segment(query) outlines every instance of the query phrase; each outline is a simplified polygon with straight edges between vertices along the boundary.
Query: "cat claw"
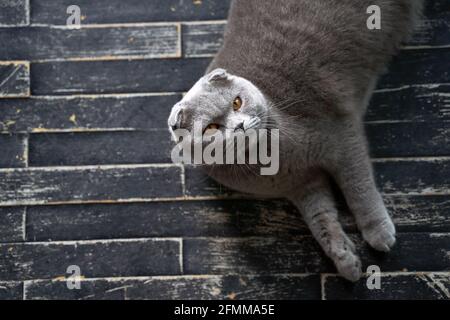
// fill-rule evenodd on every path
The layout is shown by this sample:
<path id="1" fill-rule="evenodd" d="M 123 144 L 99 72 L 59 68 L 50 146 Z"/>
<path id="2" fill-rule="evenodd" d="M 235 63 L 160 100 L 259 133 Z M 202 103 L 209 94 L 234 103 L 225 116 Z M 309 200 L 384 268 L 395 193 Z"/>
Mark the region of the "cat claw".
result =
<path id="1" fill-rule="evenodd" d="M 391 248 L 395 243 L 396 240 L 395 235 L 396 234 L 395 227 L 393 223 L 389 217 L 378 224 L 374 227 L 363 229 L 362 233 L 364 240 L 368 242 L 370 246 L 379 251 L 385 252 L 389 252 Z"/>

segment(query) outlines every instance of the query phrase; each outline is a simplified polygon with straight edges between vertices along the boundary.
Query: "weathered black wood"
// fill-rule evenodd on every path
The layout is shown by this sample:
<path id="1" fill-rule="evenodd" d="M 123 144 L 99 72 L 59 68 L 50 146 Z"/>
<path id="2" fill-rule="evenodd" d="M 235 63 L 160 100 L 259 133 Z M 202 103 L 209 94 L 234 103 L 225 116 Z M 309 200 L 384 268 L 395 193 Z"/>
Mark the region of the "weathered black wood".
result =
<path id="1" fill-rule="evenodd" d="M 170 133 L 166 129 L 135 132 L 107 132 L 71 133 L 37 134 L 30 135 L 29 144 L 29 166 L 36 166 L 77 165 L 111 164 L 154 163 L 172 163 L 170 156 L 174 144 L 170 138 Z M 367 127 L 372 157 L 428 156 L 450 155 L 450 146 L 446 143 L 450 138 L 450 132 L 447 123 L 385 123 L 381 124 L 369 124 Z"/>
<path id="2" fill-rule="evenodd" d="M 447 84 L 450 77 L 450 51 L 445 49 L 434 49 L 430 50 L 411 50 L 403 51 L 397 56 L 393 60 L 388 69 L 388 73 L 381 77 L 378 87 L 379 89 L 388 88 L 398 88 L 406 85 L 429 84 Z"/>
<path id="3" fill-rule="evenodd" d="M 50 281 L 46 280 L 30 281 L 25 282 L 26 294 L 26 299 L 125 299 L 137 300 L 141 299 L 160 300 L 168 299 L 172 300 L 176 299 L 197 300 L 216 299 L 227 300 L 258 299 L 262 300 L 271 299 L 275 300 L 294 299 L 320 299 L 320 280 L 318 275 L 284 275 L 268 276 L 230 275 L 228 276 L 186 276 L 156 277 L 136 279 L 124 279 L 110 280 L 100 279 L 80 281 L 81 290 L 68 290 L 64 281 Z"/>
<path id="4" fill-rule="evenodd" d="M 15 282 L 11 281 L 11 282 L 0 281 L 0 300 L 22 300 L 23 296 L 23 283 L 21 282 Z"/>
<path id="5" fill-rule="evenodd" d="M 0 207 L 0 242 L 15 242 L 24 240 L 25 216 L 25 207 Z"/>
<path id="6" fill-rule="evenodd" d="M 230 0 L 210 0 L 206 1 L 176 0 L 164 0 L 166 1 L 154 0 L 143 1 L 137 0 L 127 0 L 126 5 L 123 1 L 117 0 L 101 0 L 97 1 L 83 0 L 78 0 L 77 5 L 81 8 L 81 13 L 84 18 L 81 24 L 102 23 L 125 23 L 134 22 L 196 20 L 223 19 L 227 16 Z M 65 25 L 67 17 L 66 10 L 69 5 L 74 3 L 69 0 L 33 0 L 31 3 L 32 23 Z"/>
<path id="7" fill-rule="evenodd" d="M 25 28 L 8 28 L 0 29 L 0 42 L 9 44 L 0 47 L 0 60 L 25 60 L 80 59 L 101 59 L 105 60 L 137 57 L 144 58 L 162 58 L 177 57 L 181 56 L 179 24 L 157 25 L 135 26 L 108 26 L 76 29 L 68 28 L 35 27 Z"/>
<path id="8" fill-rule="evenodd" d="M 450 154 L 450 144 L 447 143 L 450 141 L 450 123 L 446 122 L 439 123 L 435 122 L 420 123 L 368 124 L 366 128 L 372 157 L 391 157 L 414 156 L 446 156 Z"/>
<path id="9" fill-rule="evenodd" d="M 0 134 L 0 148 L 1 152 L 0 161 L 0 168 L 15 168 L 22 167 L 26 166 L 28 153 L 27 148 L 27 136 L 20 134 L 16 135 L 4 134 Z"/>
<path id="10" fill-rule="evenodd" d="M 0 132 L 33 132 L 60 131 L 104 130 L 135 129 L 139 130 L 160 129 L 167 129 L 167 119 L 173 105 L 181 99 L 181 95 L 176 94 L 172 95 L 147 96 L 133 95 L 76 97 L 71 96 L 33 97 L 29 99 L 0 99 Z"/>
<path id="11" fill-rule="evenodd" d="M 428 46 L 442 46 L 449 45 L 450 41 L 450 7 L 447 0 L 439 0 L 435 1 L 431 0 L 427 0 L 425 3 L 425 7 L 424 14 L 426 18 L 422 20 L 417 31 L 412 39 L 410 40 L 409 45 Z"/>
<path id="12" fill-rule="evenodd" d="M 406 86 L 398 90 L 376 91 L 372 97 L 366 116 L 366 121 L 435 121 L 450 121 L 450 85 L 410 86 Z"/>
<path id="13" fill-rule="evenodd" d="M 450 174 L 450 167 L 449 162 L 446 158 L 440 159 L 410 159 L 407 158 L 403 159 L 394 159 L 378 160 L 374 162 L 375 174 L 378 186 L 386 194 L 399 194 L 417 193 L 426 195 L 441 194 L 447 194 L 450 186 L 447 178 Z M 191 196 L 222 196 L 235 195 L 238 193 L 220 185 L 207 176 L 206 171 L 199 167 L 186 166 L 185 171 L 186 193 Z"/>
<path id="14" fill-rule="evenodd" d="M 419 159 L 401 159 L 399 160 L 374 162 L 376 181 L 382 192 L 387 194 L 398 193 L 418 193 L 426 195 L 441 194 L 448 194 L 450 183 L 448 179 L 450 175 L 450 162 L 445 159 L 433 159 L 422 161 Z"/>
<path id="15" fill-rule="evenodd" d="M 144 276 L 165 274 L 167 275 L 180 274 L 181 270 L 180 259 L 180 241 L 176 239 L 136 239 L 134 240 L 120 240 L 104 242 L 70 242 L 46 243 L 0 244 L 0 278 L 6 280 L 49 279 L 73 275 L 67 272 L 67 268 L 71 265 L 80 266 L 82 277 Z"/>
<path id="16" fill-rule="evenodd" d="M 181 92 L 189 90 L 192 86 L 203 74 L 209 63 L 210 59 L 158 59 L 152 60 L 108 61 L 79 61 L 40 63 L 33 64 L 31 73 L 32 93 L 37 95 L 48 94 L 102 93 L 124 93 L 147 92 L 169 92 L 176 91 Z"/>
<path id="17" fill-rule="evenodd" d="M 363 278 L 355 284 L 350 283 L 339 277 L 331 275 L 325 277 L 324 284 L 324 298 L 331 300 L 364 299 L 371 300 L 375 299 L 392 300 L 400 299 L 403 300 L 433 300 L 450 299 L 450 273 L 446 272 L 442 273 L 427 273 L 388 274 L 382 274 L 380 281 L 380 289 L 369 290 L 367 286 L 367 278 Z"/>
<path id="18" fill-rule="evenodd" d="M 183 53 L 183 57 L 194 57 L 211 56 L 218 52 L 223 43 L 223 36 L 226 25 L 225 21 L 217 23 L 211 23 L 207 24 L 203 23 L 191 23 L 182 25 Z"/>
<path id="19" fill-rule="evenodd" d="M 0 98 L 11 97 L 26 97 L 30 95 L 30 73 L 29 66 L 28 62 L 18 61 L 19 62 L 7 61 L 0 61 Z"/>
<path id="20" fill-rule="evenodd" d="M 35 134 L 31 134 L 29 141 L 29 166 L 85 165 L 102 164 L 158 163 L 171 163 L 171 155 L 172 144 L 170 140 L 170 133 L 166 130 L 154 130 L 145 132 L 101 132 L 79 133 Z"/>
<path id="21" fill-rule="evenodd" d="M 219 19 L 225 19 L 227 16 L 230 0 L 219 1 L 221 0 L 195 2 L 185 1 L 180 2 L 175 0 L 161 2 L 156 0 L 142 2 L 137 0 L 129 1 L 125 7 L 119 0 L 91 2 L 90 0 L 77 1 L 82 13 L 83 19 L 82 24 L 94 23 L 141 22 L 158 21 L 185 21 Z M 450 10 L 445 0 L 426 1 L 427 5 L 424 21 L 420 25 L 415 35 L 408 45 L 422 46 L 426 45 L 431 46 L 448 45 L 450 41 L 449 25 L 448 25 Z M 59 1 L 51 1 L 40 0 L 32 2 L 32 23 L 65 25 L 67 17 L 66 8 L 72 4 L 69 0 Z"/>
<path id="22" fill-rule="evenodd" d="M 249 273 L 254 274 L 335 272 L 334 268 L 329 260 L 325 256 L 313 238 L 308 236 L 300 236 L 289 238 L 262 238 L 258 237 L 250 238 L 186 238 L 183 243 L 184 257 L 184 273 L 199 274 Z M 416 233 L 397 234 L 397 244 L 389 254 L 382 254 L 371 249 L 361 240 L 360 236 L 352 236 L 361 255 L 364 267 L 377 264 L 383 272 L 394 271 L 446 271 L 450 270 L 448 262 L 448 252 L 450 244 L 450 234 Z"/>
<path id="23" fill-rule="evenodd" d="M 195 59 L 169 59 L 147 60 L 117 61 L 74 61 L 37 63 L 33 65 L 31 82 L 33 94 L 96 93 L 149 92 L 188 91 L 198 78 L 202 76 L 210 60 L 209 58 L 197 58 Z M 397 88 L 405 85 L 443 83 L 448 82 L 450 66 L 450 53 L 444 50 L 403 51 L 400 56 L 396 57 L 390 67 L 390 72 L 381 78 L 378 88 Z"/>
<path id="24" fill-rule="evenodd" d="M 67 96 L 33 97 L 26 99 L 0 99 L 0 132 L 39 132 L 65 130 L 77 131 L 90 129 L 101 130 L 109 130 L 130 129 L 145 130 L 159 128 L 166 129 L 168 116 L 172 106 L 181 99 L 181 94 L 152 96 L 143 95 L 125 95 L 109 96 L 95 95 L 87 97 Z M 400 90 L 376 92 L 373 97 L 366 118 L 368 122 L 430 121 L 435 122 L 450 121 L 450 85 L 435 85 L 428 87 L 408 87 Z M 445 122 L 437 125 L 444 126 Z"/>
<path id="25" fill-rule="evenodd" d="M 0 205 L 37 204 L 64 202 L 103 201 L 109 201 L 121 199 L 158 198 L 182 196 L 180 173 L 180 168 L 176 167 L 141 166 L 137 167 L 115 167 L 78 167 L 6 170 L 0 171 Z"/>
<path id="26" fill-rule="evenodd" d="M 300 214 L 293 205 L 283 200 L 238 200 L 182 201 L 126 204 L 39 206 L 31 206 L 27 208 L 26 230 L 27 241 L 69 240 L 156 237 L 202 237 L 276 236 L 282 237 L 306 234 L 311 234 Z M 450 196 L 395 196 L 385 198 L 387 209 L 392 216 L 398 232 L 450 232 Z M 340 219 L 346 230 L 356 231 L 353 217 L 343 205 L 340 208 Z M 21 221 L 17 215 L 17 237 L 21 236 Z"/>
<path id="27" fill-rule="evenodd" d="M 29 0 L 10 0 L 6 1 L 2 1 L 0 4 L 0 27 L 5 26 L 24 26 L 29 24 Z"/>

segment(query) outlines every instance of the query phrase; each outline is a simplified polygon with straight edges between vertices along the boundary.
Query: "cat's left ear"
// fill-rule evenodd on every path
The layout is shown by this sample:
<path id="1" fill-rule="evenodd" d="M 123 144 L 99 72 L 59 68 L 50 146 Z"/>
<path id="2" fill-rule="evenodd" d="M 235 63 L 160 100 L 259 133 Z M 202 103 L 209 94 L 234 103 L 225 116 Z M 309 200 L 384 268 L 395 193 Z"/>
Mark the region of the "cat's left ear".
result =
<path id="1" fill-rule="evenodd" d="M 226 70 L 220 68 L 214 70 L 210 73 L 207 76 L 207 78 L 208 82 L 212 83 L 217 82 L 221 82 L 229 80 L 230 75 L 228 74 Z"/>

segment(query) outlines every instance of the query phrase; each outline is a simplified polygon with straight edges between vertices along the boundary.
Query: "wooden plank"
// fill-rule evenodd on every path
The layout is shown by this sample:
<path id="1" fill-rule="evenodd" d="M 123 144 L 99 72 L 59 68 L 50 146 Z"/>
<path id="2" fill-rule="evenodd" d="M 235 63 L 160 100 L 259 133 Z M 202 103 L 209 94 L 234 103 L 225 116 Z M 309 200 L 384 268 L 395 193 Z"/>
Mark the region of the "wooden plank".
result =
<path id="1" fill-rule="evenodd" d="M 210 62 L 210 58 L 194 58 L 192 59 L 169 59 L 147 60 L 117 61 L 72 61 L 39 63 L 33 64 L 33 70 L 31 79 L 33 94 L 39 95 L 87 93 L 114 93 L 137 92 L 158 92 L 187 91 L 203 74 Z M 394 88 L 406 85 L 443 84 L 448 83 L 450 66 L 450 52 L 443 50 L 412 50 L 405 51 L 394 59 L 387 74 L 382 77 L 378 86 L 379 89 Z"/>
<path id="2" fill-rule="evenodd" d="M 223 19 L 227 16 L 230 0 L 187 1 L 171 0 L 162 1 L 158 0 L 141 1 L 139 0 L 127 0 L 126 6 L 121 0 L 100 0 L 96 1 L 84 0 L 78 0 L 77 5 L 81 8 L 82 24 L 115 23 L 145 22 L 156 21 L 204 20 L 213 19 Z M 73 3 L 69 0 L 31 0 L 32 23 L 61 25 L 65 25 L 67 17 L 66 8 Z"/>
<path id="3" fill-rule="evenodd" d="M 212 56 L 218 52 L 223 43 L 223 36 L 226 25 L 226 22 L 217 22 L 213 23 L 186 23 L 182 25 L 183 53 L 184 57 L 203 57 Z"/>
<path id="4" fill-rule="evenodd" d="M 138 300 L 142 299 L 149 300 L 171 300 L 175 299 L 196 300 L 218 299 L 223 300 L 232 300 L 255 299 L 261 300 L 274 299 L 290 300 L 311 299 L 320 299 L 320 278 L 316 275 L 285 275 L 263 276 L 244 275 L 236 276 L 181 276 L 159 277 L 144 277 L 137 279 L 87 279 L 80 282 L 81 290 L 68 290 L 64 281 L 39 280 L 25 281 L 26 299 L 113 299 L 120 300 L 125 299 Z"/>
<path id="5" fill-rule="evenodd" d="M 30 95 L 30 70 L 29 63 L 25 61 L 0 61 L 0 98 L 27 97 Z"/>
<path id="6" fill-rule="evenodd" d="M 0 132 L 43 132 L 66 131 L 95 131 L 167 129 L 167 120 L 173 105 L 181 99 L 181 95 L 176 94 L 166 95 L 123 95 L 110 96 L 67 96 L 33 97 L 26 99 L 0 99 Z"/>
<path id="7" fill-rule="evenodd" d="M 173 163 L 170 157 L 171 151 L 175 144 L 171 141 L 170 134 L 167 129 L 155 130 L 148 130 L 142 131 L 89 132 L 77 133 L 47 133 L 31 134 L 29 140 L 29 148 L 28 162 L 30 166 L 42 166 L 116 164 L 164 163 Z M 370 144 L 371 153 L 373 157 L 433 156 L 444 156 L 450 153 L 450 147 L 447 143 L 450 139 L 450 131 L 446 123 L 385 123 L 381 124 L 369 124 L 367 128 Z M 23 150 L 21 156 L 18 160 L 23 158 Z"/>
<path id="8" fill-rule="evenodd" d="M 0 281 L 0 300 L 22 300 L 23 294 L 23 283 L 21 282 L 9 281 L 8 282 L 4 281 Z"/>
<path id="9" fill-rule="evenodd" d="M 190 274 L 236 274 L 247 273 L 254 274 L 335 272 L 335 268 L 325 256 L 313 238 L 309 236 L 299 236 L 297 237 L 273 238 L 264 237 L 240 238 L 188 238 L 183 241 L 184 263 L 184 272 Z M 383 272 L 398 271 L 449 271 L 448 257 L 450 245 L 450 234 L 418 233 L 402 233 L 397 235 L 397 244 L 389 254 L 382 254 L 371 249 L 362 240 L 359 236 L 351 236 L 356 245 L 364 266 L 373 265 L 378 265 Z"/>
<path id="10" fill-rule="evenodd" d="M 368 137 L 372 157 L 396 157 L 419 156 L 446 156 L 450 154 L 450 124 L 447 122 L 436 123 L 438 122 L 428 122 L 424 123 L 374 123 L 366 125 L 366 130 Z"/>
<path id="11" fill-rule="evenodd" d="M 405 86 L 392 90 L 384 90 L 376 91 L 372 97 L 365 119 L 369 122 L 378 121 L 394 121 L 398 122 L 409 121 L 450 121 L 450 85 L 429 85 L 425 86 Z"/>
<path id="12" fill-rule="evenodd" d="M 25 207 L 0 207 L 0 242 L 10 242 L 23 241 L 25 233 Z"/>
<path id="13" fill-rule="evenodd" d="M 282 237 L 309 234 L 310 232 L 296 208 L 286 200 L 240 200 L 231 199 L 227 200 L 191 201 L 158 202 L 146 203 L 44 206 L 31 206 L 27 208 L 26 231 L 27 241 L 70 240 L 125 238 L 160 237 L 236 237 L 243 236 Z M 450 232 L 450 196 L 395 196 L 385 198 L 387 208 L 399 232 Z M 347 231 L 356 232 L 356 228 L 353 217 L 345 206 L 340 205 L 340 220 Z M 21 237 L 20 220 L 17 220 L 17 235 Z"/>
<path id="14" fill-rule="evenodd" d="M 128 199 L 151 198 L 155 199 L 181 196 L 182 190 L 180 178 L 180 168 L 175 166 L 166 166 L 143 165 L 139 166 L 112 166 L 72 167 L 21 169 L 8 169 L 0 170 L 0 206 L 27 204 L 40 204 L 66 202 L 108 202 Z"/>
<path id="15" fill-rule="evenodd" d="M 2 155 L 0 158 L 0 168 L 15 168 L 24 167 L 27 165 L 28 157 L 27 136 L 20 134 L 13 134 L 15 135 L 7 134 L 0 134 L 0 148 Z"/>
<path id="16" fill-rule="evenodd" d="M 154 130 L 143 132 L 101 132 L 79 133 L 31 134 L 29 141 L 29 162 L 30 166 L 55 166 L 105 164 L 159 163 L 172 163 L 170 155 L 173 148 L 168 130 Z"/>
<path id="17" fill-rule="evenodd" d="M 410 46 L 448 46 L 450 43 L 450 7 L 447 0 L 438 0 L 436 1 L 425 1 L 424 19 L 419 24 L 418 29 L 412 39 L 407 45 Z"/>
<path id="18" fill-rule="evenodd" d="M 29 5 L 29 0 L 9 0 L 7 1 L 2 1 L 0 4 L 0 27 L 9 26 L 25 26 L 29 24 L 29 18 L 30 20 L 29 13 L 30 10 Z"/>
<path id="19" fill-rule="evenodd" d="M 324 277 L 324 298 L 331 300 L 351 300 L 355 299 L 372 300 L 378 299 L 387 300 L 446 300 L 450 299 L 450 273 L 446 272 L 439 273 L 427 272 L 421 273 L 407 273 L 381 274 L 380 283 L 380 289 L 369 290 L 367 287 L 367 278 L 363 278 L 355 284 L 353 284 L 335 275 L 328 275 Z"/>
<path id="20" fill-rule="evenodd" d="M 378 186 L 382 192 L 388 195 L 393 194 L 421 194 L 425 195 L 448 194 L 450 186 L 447 178 L 450 174 L 450 167 L 448 158 L 410 158 L 398 159 L 383 159 L 375 160 L 374 165 L 375 175 Z M 238 195 L 238 193 L 220 185 L 207 176 L 206 172 L 202 168 L 190 166 L 186 166 L 185 172 L 186 190 L 186 194 L 190 196 L 223 196 Z"/>
<path id="21" fill-rule="evenodd" d="M 430 50 L 409 50 L 403 51 L 397 56 L 393 60 L 388 69 L 388 73 L 382 76 L 378 84 L 378 89 L 395 88 L 407 85 L 428 84 L 448 84 L 448 80 L 450 77 L 450 50 L 441 49 Z"/>
<path id="22" fill-rule="evenodd" d="M 149 92 L 181 92 L 188 91 L 192 86 L 203 74 L 209 63 L 209 59 L 163 59 L 151 60 L 109 61 L 75 61 L 40 63 L 34 63 L 31 82 L 33 94 L 38 95 L 89 93 L 126 93 Z"/>
<path id="23" fill-rule="evenodd" d="M 156 275 L 163 274 L 172 275 L 181 273 L 180 256 L 180 239 L 134 239 L 130 240 L 79 242 L 26 243 L 0 244 L 0 278 L 6 280 L 50 279 L 71 276 L 67 272 L 67 268 L 72 265 L 80 266 L 81 277 L 102 277 L 125 276 Z"/>
<path id="24" fill-rule="evenodd" d="M 67 59 L 84 60 L 107 60 L 131 58 L 159 58 L 180 57 L 181 53 L 180 42 L 180 29 L 179 24 L 148 24 L 141 26 L 128 26 L 130 25 L 84 27 L 77 29 L 66 27 L 55 28 L 51 27 L 8 28 L 0 29 L 0 42 L 9 44 L 0 48 L 0 59 L 9 60 L 63 60 Z"/>
<path id="25" fill-rule="evenodd" d="M 26 99 L 0 99 L 0 132 L 43 132 L 66 131 L 133 130 L 166 129 L 166 123 L 172 106 L 182 98 L 180 94 L 159 95 L 147 94 L 124 94 L 120 95 L 55 96 L 33 97 Z M 366 122 L 422 122 L 426 121 L 437 122 L 442 126 L 450 120 L 450 85 L 434 85 L 425 87 L 420 86 L 406 87 L 397 90 L 377 92 L 374 95 L 366 117 Z"/>

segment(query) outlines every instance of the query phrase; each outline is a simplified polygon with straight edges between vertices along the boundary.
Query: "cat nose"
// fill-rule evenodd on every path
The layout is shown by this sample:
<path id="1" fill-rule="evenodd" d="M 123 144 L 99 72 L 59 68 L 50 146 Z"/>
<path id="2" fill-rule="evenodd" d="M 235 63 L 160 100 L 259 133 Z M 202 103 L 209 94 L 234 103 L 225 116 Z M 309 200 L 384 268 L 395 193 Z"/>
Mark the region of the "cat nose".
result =
<path id="1" fill-rule="evenodd" d="M 234 130 L 235 132 L 240 130 L 244 131 L 244 122 L 239 123 L 237 126 L 236 126 Z"/>

